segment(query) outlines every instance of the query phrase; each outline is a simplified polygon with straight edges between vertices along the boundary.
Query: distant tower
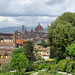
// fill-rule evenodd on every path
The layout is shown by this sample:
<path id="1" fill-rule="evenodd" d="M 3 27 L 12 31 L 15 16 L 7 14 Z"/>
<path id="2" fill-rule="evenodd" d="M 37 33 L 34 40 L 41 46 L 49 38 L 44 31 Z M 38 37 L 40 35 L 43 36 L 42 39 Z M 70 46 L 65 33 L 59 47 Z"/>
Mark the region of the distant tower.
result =
<path id="1" fill-rule="evenodd" d="M 25 34 L 25 27 L 26 26 L 22 25 L 22 34 Z"/>
<path id="2" fill-rule="evenodd" d="M 13 46 L 16 47 L 16 36 L 17 35 L 13 34 Z"/>
<path id="3" fill-rule="evenodd" d="M 25 27 L 25 34 L 27 34 L 27 29 Z"/>

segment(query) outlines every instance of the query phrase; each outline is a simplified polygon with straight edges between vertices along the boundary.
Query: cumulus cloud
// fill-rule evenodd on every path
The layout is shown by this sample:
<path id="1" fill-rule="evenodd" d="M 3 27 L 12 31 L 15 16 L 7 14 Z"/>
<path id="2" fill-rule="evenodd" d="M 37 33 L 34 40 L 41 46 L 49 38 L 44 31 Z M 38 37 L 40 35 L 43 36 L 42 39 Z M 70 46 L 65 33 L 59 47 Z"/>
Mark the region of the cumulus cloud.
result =
<path id="1" fill-rule="evenodd" d="M 55 17 L 57 17 L 63 13 L 68 11 L 73 12 L 75 12 L 75 0 L 0 0 L 0 7 L 1 5 L 0 10 L 0 27 L 11 26 L 22 26 L 20 25 L 24 24 L 28 26 L 34 26 L 38 24 L 38 22 L 42 22 L 40 23 L 44 26 L 48 26 L 46 25 L 49 24 L 54 20 L 57 18 Z"/>
<path id="2" fill-rule="evenodd" d="M 1 8 L 0 6 L 1 13 L 0 11 L 0 16 L 57 16 L 62 12 L 63 12 L 63 8 L 65 7 L 66 9 L 64 9 L 64 11 L 68 11 L 67 10 L 67 8 L 69 12 L 70 11 L 74 10 L 73 6 L 74 7 L 75 6 L 74 3 L 75 1 L 73 0 L 39 0 L 41 1 L 37 0 L 0 0 Z M 69 10 L 68 8 L 69 6 L 70 8 Z M 72 7 L 72 10 L 71 9 Z"/>
<path id="3" fill-rule="evenodd" d="M 46 4 L 51 5 L 57 4 L 61 4 L 66 0 L 47 0 L 46 3 Z"/>
<path id="4" fill-rule="evenodd" d="M 13 17 L 4 17 L 0 16 L 0 25 L 3 25 L 1 27 L 14 26 L 20 26 L 25 25 L 26 27 L 33 26 L 37 26 L 39 22 L 40 22 L 43 27 L 47 27 L 47 24 L 51 25 L 50 24 L 50 22 L 54 21 L 56 18 L 57 17 L 53 17 L 43 16 L 36 16 L 38 17 L 34 16 L 34 17 L 29 16 L 25 16 Z"/>

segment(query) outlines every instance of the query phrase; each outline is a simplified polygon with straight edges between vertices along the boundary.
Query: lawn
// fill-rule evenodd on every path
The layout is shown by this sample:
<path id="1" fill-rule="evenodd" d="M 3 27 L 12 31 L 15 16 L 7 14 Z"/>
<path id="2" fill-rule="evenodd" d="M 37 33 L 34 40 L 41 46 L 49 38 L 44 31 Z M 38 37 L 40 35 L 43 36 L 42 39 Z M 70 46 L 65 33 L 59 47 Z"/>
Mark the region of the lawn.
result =
<path id="1" fill-rule="evenodd" d="M 53 73 L 51 74 L 48 72 L 45 71 L 41 71 L 37 74 L 40 75 L 55 75 Z M 57 73 L 56 75 L 67 75 L 65 74 Z"/>
<path id="2" fill-rule="evenodd" d="M 53 75 L 55 74 L 50 74 L 49 72 L 43 71 L 39 71 L 38 75 Z M 32 72 L 26 72 L 25 75 L 33 75 L 34 72 L 35 74 L 35 71 L 30 71 Z M 0 75 L 15 75 L 12 73 L 0 73 Z M 56 75 L 66 75 L 64 74 L 58 73 Z"/>
<path id="3" fill-rule="evenodd" d="M 25 75 L 32 75 L 30 74 L 35 73 L 35 71 L 30 71 L 32 72 L 25 72 Z M 0 73 L 0 75 L 15 75 L 12 73 Z"/>
<path id="4" fill-rule="evenodd" d="M 0 73 L 0 75 L 15 75 L 12 73 Z"/>

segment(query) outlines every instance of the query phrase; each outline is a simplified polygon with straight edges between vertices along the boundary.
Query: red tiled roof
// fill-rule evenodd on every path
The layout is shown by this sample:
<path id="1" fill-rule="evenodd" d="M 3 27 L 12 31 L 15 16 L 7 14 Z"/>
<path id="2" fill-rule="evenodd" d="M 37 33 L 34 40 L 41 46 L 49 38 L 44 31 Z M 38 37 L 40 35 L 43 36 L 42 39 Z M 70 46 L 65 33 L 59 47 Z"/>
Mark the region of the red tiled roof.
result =
<path id="1" fill-rule="evenodd" d="M 18 44 L 23 44 L 27 42 L 27 40 L 25 39 L 17 39 L 16 42 Z"/>
<path id="2" fill-rule="evenodd" d="M 17 29 L 15 32 L 16 33 L 18 33 Z"/>
<path id="3" fill-rule="evenodd" d="M 35 29 L 35 31 L 37 31 L 42 30 L 43 32 L 43 27 L 39 24 Z"/>

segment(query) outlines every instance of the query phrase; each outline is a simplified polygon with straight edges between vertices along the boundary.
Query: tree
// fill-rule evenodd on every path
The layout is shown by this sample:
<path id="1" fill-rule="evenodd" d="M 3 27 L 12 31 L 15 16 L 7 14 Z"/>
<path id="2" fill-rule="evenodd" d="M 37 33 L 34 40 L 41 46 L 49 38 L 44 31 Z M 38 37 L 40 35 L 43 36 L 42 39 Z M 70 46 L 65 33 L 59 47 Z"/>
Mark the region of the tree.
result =
<path id="1" fill-rule="evenodd" d="M 50 58 L 54 58 L 55 54 L 53 53 L 55 53 L 54 49 L 55 50 L 53 46 L 51 46 L 50 49 Z"/>
<path id="2" fill-rule="evenodd" d="M 33 51 L 34 51 L 34 47 L 32 41 L 28 41 L 23 48 L 24 53 L 26 56 L 26 57 L 29 61 L 30 62 L 35 60 L 35 57 Z"/>
<path id="3" fill-rule="evenodd" d="M 41 43 L 42 48 L 43 47 L 47 47 L 47 43 L 43 40 Z"/>
<path id="4" fill-rule="evenodd" d="M 13 69 L 18 69 L 19 72 L 21 72 L 21 70 L 27 67 L 29 61 L 28 60 L 26 57 L 23 52 L 19 53 L 20 52 L 16 53 L 18 51 L 16 50 L 15 49 L 12 55 L 12 59 L 10 60 L 10 64 Z M 18 48 L 18 50 L 19 50 L 19 49 Z"/>
<path id="5" fill-rule="evenodd" d="M 49 41 L 50 46 L 53 46 L 55 50 L 55 57 L 58 58 L 60 57 L 61 59 L 63 57 L 64 59 L 63 54 L 65 51 L 66 46 L 67 48 L 67 44 L 71 44 L 75 42 L 75 13 L 65 12 L 67 13 L 65 13 L 58 17 L 55 21 L 51 23 L 51 26 L 48 26 L 48 30 L 47 37 Z"/>
<path id="6" fill-rule="evenodd" d="M 75 44 L 70 44 L 72 45 L 68 45 L 68 48 L 67 46 L 64 54 L 67 56 L 70 56 L 70 58 L 74 57 L 72 58 L 75 59 Z"/>

